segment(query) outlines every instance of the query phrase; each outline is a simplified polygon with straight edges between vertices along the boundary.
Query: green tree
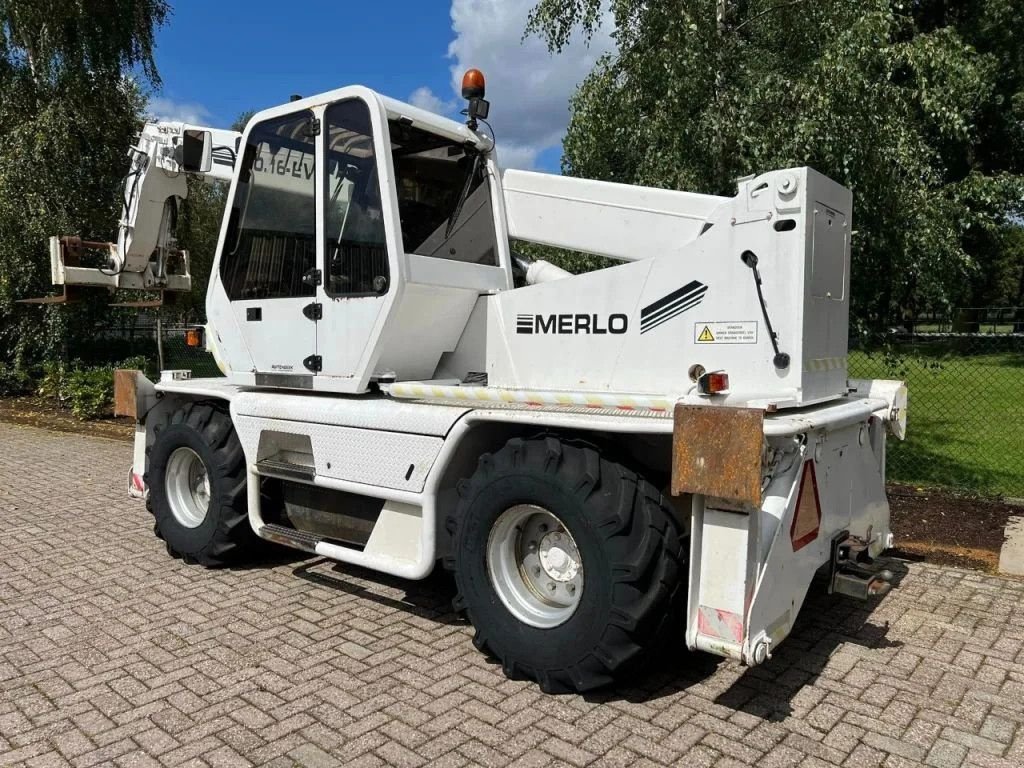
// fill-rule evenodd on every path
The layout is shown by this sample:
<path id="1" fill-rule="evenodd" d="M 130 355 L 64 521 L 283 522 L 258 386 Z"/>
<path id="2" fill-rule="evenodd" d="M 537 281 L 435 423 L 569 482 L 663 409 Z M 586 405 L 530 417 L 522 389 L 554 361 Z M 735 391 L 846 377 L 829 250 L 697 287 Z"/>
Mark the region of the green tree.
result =
<path id="1" fill-rule="evenodd" d="M 231 130 L 242 133 L 249 122 L 256 113 L 255 110 L 246 110 L 239 114 L 239 115 L 231 126 Z"/>
<path id="2" fill-rule="evenodd" d="M 1024 49 L 1015 38 L 1019 9 L 1016 0 L 919 1 L 859 0 L 611 0 L 618 51 L 603 58 L 574 95 L 562 166 L 567 174 L 732 195 L 737 176 L 806 163 L 854 190 L 853 312 L 869 326 L 883 326 L 905 309 L 968 303 L 997 292 L 985 273 L 1005 258 L 1006 233 L 1024 198 Z M 554 52 L 567 45 L 578 29 L 589 37 L 600 22 L 605 0 L 540 0 L 530 17 L 528 31 L 542 35 Z"/>
<path id="3" fill-rule="evenodd" d="M 160 84 L 153 59 L 154 31 L 170 14 L 166 0 L 47 0 L 0 0 L 0 173 L 0 366 L 24 368 L 88 341 L 99 318 L 109 322 L 108 295 L 91 296 L 82 305 L 46 308 L 17 306 L 15 300 L 51 293 L 47 237 L 56 234 L 80 234 L 89 238 L 114 239 L 126 166 L 125 154 L 138 131 L 144 102 L 143 87 Z"/>
<path id="4" fill-rule="evenodd" d="M 192 280 L 192 291 L 177 297 L 173 312 L 188 322 L 198 322 L 206 319 L 205 300 L 225 207 L 228 185 L 221 182 L 209 183 L 197 177 L 189 177 L 188 182 L 188 195 L 182 206 L 177 231 L 179 246 L 189 251 Z"/>

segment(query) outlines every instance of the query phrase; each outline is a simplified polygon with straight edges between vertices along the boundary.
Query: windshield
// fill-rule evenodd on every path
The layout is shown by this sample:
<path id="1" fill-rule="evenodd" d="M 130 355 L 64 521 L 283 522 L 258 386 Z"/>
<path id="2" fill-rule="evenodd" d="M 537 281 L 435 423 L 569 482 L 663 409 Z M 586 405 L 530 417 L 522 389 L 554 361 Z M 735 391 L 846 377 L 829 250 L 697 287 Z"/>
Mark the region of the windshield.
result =
<path id="1" fill-rule="evenodd" d="M 302 277 L 315 266 L 316 194 L 315 138 L 310 130 L 312 114 L 303 112 L 263 121 L 251 130 L 243 152 L 235 194 L 229 214 L 229 228 L 221 258 L 221 278 L 230 299 L 268 299 L 313 296 L 315 288 Z"/>

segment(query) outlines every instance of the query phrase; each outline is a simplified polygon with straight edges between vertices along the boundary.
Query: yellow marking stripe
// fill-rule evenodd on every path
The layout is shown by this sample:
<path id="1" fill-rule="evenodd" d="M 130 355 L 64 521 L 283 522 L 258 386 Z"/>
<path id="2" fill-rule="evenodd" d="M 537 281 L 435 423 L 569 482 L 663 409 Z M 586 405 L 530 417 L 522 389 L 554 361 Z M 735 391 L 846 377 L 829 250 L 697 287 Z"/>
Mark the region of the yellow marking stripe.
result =
<path id="1" fill-rule="evenodd" d="M 846 369 L 848 364 L 847 358 L 843 357 L 833 357 L 831 358 L 825 358 L 813 359 L 806 361 L 804 368 L 805 372 L 817 372 Z"/>
<path id="2" fill-rule="evenodd" d="M 623 411 L 642 410 L 669 412 L 673 404 L 663 399 L 651 399 L 626 396 L 619 397 L 594 394 L 497 389 L 471 386 L 467 387 L 397 383 L 390 386 L 390 393 L 396 398 L 410 398 L 465 401 L 470 400 L 500 402 L 533 406 L 548 405 L 566 407 L 586 406 L 590 408 L 611 409 Z"/>

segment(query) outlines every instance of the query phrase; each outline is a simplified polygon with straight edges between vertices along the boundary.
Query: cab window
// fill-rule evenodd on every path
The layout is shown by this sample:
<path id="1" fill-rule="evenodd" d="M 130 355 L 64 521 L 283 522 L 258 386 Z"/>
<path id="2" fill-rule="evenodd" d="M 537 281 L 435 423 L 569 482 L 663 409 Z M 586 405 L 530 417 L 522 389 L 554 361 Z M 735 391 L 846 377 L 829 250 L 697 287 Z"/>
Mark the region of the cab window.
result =
<path id="1" fill-rule="evenodd" d="M 402 121 L 393 120 L 389 123 L 403 243 L 407 253 L 497 267 L 495 231 L 485 157 L 474 148 L 431 133 Z"/>
<path id="2" fill-rule="evenodd" d="M 361 99 L 351 99 L 331 105 L 326 112 L 327 133 L 326 212 L 326 292 L 333 297 L 379 295 L 387 292 L 389 271 L 378 173 L 368 106 Z"/>
<path id="3" fill-rule="evenodd" d="M 312 114 L 307 111 L 261 122 L 251 130 L 244 148 L 221 261 L 221 279 L 231 300 L 305 297 L 315 295 L 315 282 L 302 279 L 316 264 L 316 185 L 315 138 L 312 129 Z"/>

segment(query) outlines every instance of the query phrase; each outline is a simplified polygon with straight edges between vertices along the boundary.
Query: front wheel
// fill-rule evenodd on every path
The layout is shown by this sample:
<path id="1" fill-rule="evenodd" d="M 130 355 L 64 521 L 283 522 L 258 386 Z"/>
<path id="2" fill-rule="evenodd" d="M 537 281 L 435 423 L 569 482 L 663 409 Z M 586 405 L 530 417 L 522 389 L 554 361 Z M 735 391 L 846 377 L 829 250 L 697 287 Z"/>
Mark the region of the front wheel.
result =
<path id="1" fill-rule="evenodd" d="M 534 679 L 548 692 L 586 691 L 606 684 L 635 667 L 680 623 L 686 556 L 684 541 L 671 509 L 656 488 L 628 468 L 601 457 L 597 449 L 549 437 L 529 440 L 514 439 L 494 454 L 483 455 L 472 478 L 460 484 L 460 504 L 447 521 L 454 548 L 445 565 L 454 571 L 458 592 L 456 607 L 465 610 L 476 630 L 475 645 L 497 657 L 509 677 Z"/>
<path id="2" fill-rule="evenodd" d="M 173 414 L 169 424 L 159 428 L 149 455 L 146 481 L 149 488 L 148 507 L 155 519 L 154 532 L 165 541 L 169 553 L 190 563 L 198 563 L 208 567 L 222 566 L 234 561 L 259 542 L 248 522 L 246 498 L 246 465 L 243 453 L 229 416 L 213 404 L 200 402 L 187 404 Z"/>

